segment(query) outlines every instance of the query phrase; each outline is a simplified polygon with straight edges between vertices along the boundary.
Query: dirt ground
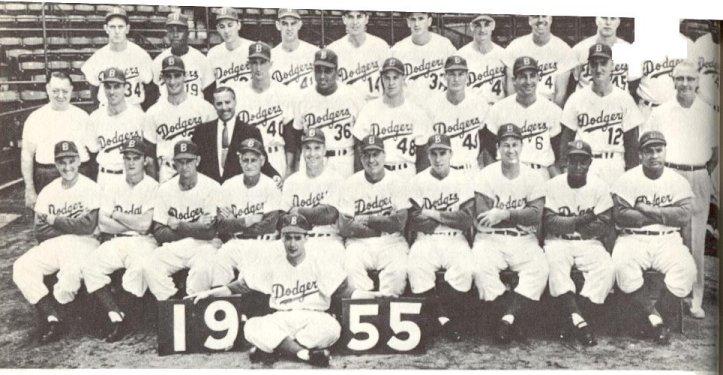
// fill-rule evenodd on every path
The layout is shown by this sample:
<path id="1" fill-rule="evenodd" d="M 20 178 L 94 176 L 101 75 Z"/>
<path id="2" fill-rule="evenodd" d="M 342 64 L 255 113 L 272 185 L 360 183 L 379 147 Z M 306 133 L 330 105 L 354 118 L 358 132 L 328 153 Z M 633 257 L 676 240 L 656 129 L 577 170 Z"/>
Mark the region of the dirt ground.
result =
<path id="1" fill-rule="evenodd" d="M 718 293 L 719 278 L 718 258 L 706 257 L 706 292 L 705 301 L 706 319 L 700 320 L 684 317 L 684 334 L 674 334 L 670 346 L 660 347 L 650 342 L 624 336 L 598 336 L 598 346 L 590 348 L 564 346 L 556 340 L 531 337 L 526 344 L 496 345 L 488 335 L 467 338 L 462 343 L 452 343 L 444 339 L 435 340 L 423 355 L 332 355 L 331 368 L 370 369 L 608 369 L 641 369 L 717 371 Z M 29 216 L 22 216 L 0 229 L 0 352 L 0 368 L 261 368 L 262 366 L 250 363 L 246 352 L 176 355 L 160 357 L 156 354 L 156 334 L 149 328 L 143 329 L 119 342 L 108 344 L 90 334 L 74 331 L 58 342 L 39 347 L 31 338 L 36 317 L 34 309 L 24 299 L 12 281 L 12 262 L 34 244 Z M 0 193 L 0 213 L 22 214 L 20 189 L 16 188 Z M 274 363 L 273 368 L 308 368 L 304 364 L 284 360 Z"/>

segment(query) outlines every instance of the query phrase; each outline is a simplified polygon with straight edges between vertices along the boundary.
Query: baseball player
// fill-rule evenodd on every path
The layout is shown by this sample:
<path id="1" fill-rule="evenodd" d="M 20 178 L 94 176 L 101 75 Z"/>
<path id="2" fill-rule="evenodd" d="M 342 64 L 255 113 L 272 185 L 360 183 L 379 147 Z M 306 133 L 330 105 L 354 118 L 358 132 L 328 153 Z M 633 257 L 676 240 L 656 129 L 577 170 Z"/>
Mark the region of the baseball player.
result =
<path id="1" fill-rule="evenodd" d="M 229 85 L 235 83 L 245 83 L 249 81 L 250 71 L 247 64 L 248 56 L 248 49 L 251 42 L 238 34 L 242 26 L 241 22 L 238 18 L 238 14 L 235 8 L 224 7 L 216 10 L 216 29 L 224 42 L 212 47 L 208 50 L 207 59 L 213 71 L 213 76 L 215 80 L 216 86 Z"/>
<path id="2" fill-rule="evenodd" d="M 492 37 L 496 24 L 494 18 L 487 14 L 481 14 L 472 19 L 469 24 L 472 32 L 473 40 L 459 49 L 458 54 L 468 61 L 468 87 L 470 93 L 478 93 L 484 97 L 490 105 L 507 96 L 507 70 L 504 63 L 505 59 L 505 49 L 494 43 Z"/>
<path id="3" fill-rule="evenodd" d="M 405 98 L 405 81 L 404 64 L 396 58 L 389 58 L 384 61 L 381 71 L 381 80 L 384 92 L 382 97 L 368 102 L 360 112 L 352 133 L 358 142 L 368 135 L 373 135 L 383 141 L 385 149 L 385 168 L 399 175 L 408 182 L 417 172 L 423 170 L 427 164 L 423 147 L 432 131 L 431 122 L 425 111 L 411 101 Z M 356 157 L 361 159 L 361 151 L 357 148 Z"/>
<path id="4" fill-rule="evenodd" d="M 430 100 L 426 107 L 432 123 L 433 133 L 446 135 L 450 139 L 452 150 L 450 163 L 452 169 L 470 172 L 478 170 L 484 165 L 481 156 L 481 133 L 485 125 L 484 120 L 489 109 L 486 98 L 475 94 L 468 95 L 466 89 L 469 76 L 467 59 L 454 54 L 446 59 L 444 77 L 447 88 L 445 94 L 430 95 Z"/>
<path id="5" fill-rule="evenodd" d="M 610 47 L 615 57 L 611 78 L 613 85 L 624 91 L 628 91 L 628 70 L 630 65 L 634 63 L 632 60 L 633 56 L 632 45 L 628 42 L 622 39 L 617 36 L 617 30 L 620 24 L 620 17 L 597 16 L 595 20 L 597 27 L 597 32 L 596 34 L 581 41 L 572 48 L 574 52 L 579 64 L 573 71 L 573 76 L 577 82 L 577 90 L 581 89 L 591 84 L 593 75 L 588 63 L 590 48 L 596 44 L 604 44 Z"/>
<path id="6" fill-rule="evenodd" d="M 699 69 L 699 94 L 702 99 L 712 106 L 718 113 L 720 110 L 720 44 L 719 38 L 714 36 L 720 35 L 720 30 L 716 23 L 720 21 L 708 20 L 707 23 L 710 31 L 698 37 L 693 43 L 689 44 L 688 53 L 688 59 L 692 60 L 698 63 Z"/>
<path id="7" fill-rule="evenodd" d="M 634 308 L 646 316 L 648 332 L 660 344 L 667 344 L 669 340 L 669 329 L 665 324 L 662 316 L 670 316 L 681 299 L 690 293 L 696 277 L 696 266 L 689 249 L 689 239 L 693 193 L 686 179 L 664 165 L 666 158 L 666 140 L 663 134 L 657 131 L 649 131 L 642 135 L 640 141 L 640 151 L 641 165 L 624 173 L 612 188 L 615 226 L 619 233 L 612 254 L 618 288 L 632 299 Z M 643 271 L 650 268 L 663 273 L 665 286 L 660 292 L 657 303 L 653 303 L 643 288 Z"/>
<path id="8" fill-rule="evenodd" d="M 408 195 L 404 190 L 404 181 L 396 174 L 387 172 L 385 168 L 385 146 L 380 136 L 370 135 L 360 140 L 361 160 L 364 169 L 356 173 L 344 181 L 340 189 L 339 206 L 339 232 L 346 240 L 345 268 L 352 286 L 363 291 L 372 291 L 374 282 L 368 277 L 367 270 L 379 270 L 379 294 L 390 296 L 400 296 L 406 287 L 406 257 L 409 250 L 407 242 L 402 234 L 407 220 L 407 211 L 410 207 Z"/>
<path id="9" fill-rule="evenodd" d="M 533 28 L 531 33 L 514 39 L 506 48 L 506 59 L 505 64 L 508 68 L 513 66 L 514 62 L 521 56 L 530 56 L 538 62 L 541 84 L 537 88 L 540 95 L 551 100 L 561 107 L 565 104 L 567 87 L 570 75 L 570 71 L 579 64 L 571 48 L 561 39 L 551 33 L 552 16 L 543 15 L 529 16 L 529 25 Z M 508 76 L 508 83 L 507 90 L 508 94 L 514 93 L 514 84 L 512 76 Z"/>
<path id="10" fill-rule="evenodd" d="M 96 180 L 103 191 L 108 186 L 120 184 L 125 179 L 123 175 L 123 158 L 120 149 L 124 141 L 137 137 L 142 137 L 144 118 L 144 112 L 139 106 L 129 105 L 124 94 L 126 80 L 124 71 L 118 68 L 110 67 L 100 73 L 99 78 L 103 90 L 103 94 L 106 98 L 106 104 L 92 112 L 89 119 L 89 125 L 97 140 L 98 154 L 96 158 L 98 165 L 98 175 Z"/>
<path id="11" fill-rule="evenodd" d="M 135 136 L 122 143 L 121 150 L 126 178 L 119 182 L 113 181 L 104 188 L 104 196 L 100 204 L 98 227 L 105 242 L 87 255 L 81 267 L 84 283 L 89 294 L 94 296 L 107 313 L 110 323 L 110 329 L 105 338 L 108 343 L 120 340 L 127 332 L 125 314 L 117 304 L 110 288 L 110 275 L 118 269 L 125 268 L 122 280 L 122 288 L 140 299 L 148 289 L 143 276 L 142 264 L 143 258 L 150 256 L 157 245 L 155 240 L 149 233 L 153 215 L 153 201 L 158 185 L 156 181 L 145 175 L 143 166 L 145 154 L 143 139 Z"/>
<path id="12" fill-rule="evenodd" d="M 633 98 L 626 92 L 613 84 L 611 77 L 614 67 L 611 48 L 603 43 L 591 46 L 588 55 L 592 84 L 573 93 L 565 105 L 562 116 L 561 155 L 564 159 L 568 142 L 576 138 L 583 140 L 590 145 L 593 153 L 593 161 L 590 167 L 590 172 L 597 175 L 611 187 L 626 169 L 637 166 L 638 160 L 633 150 L 637 149 L 638 129 L 643 122 L 642 115 L 635 105 Z"/>
<path id="13" fill-rule="evenodd" d="M 310 225 L 302 215 L 290 214 L 282 218 L 282 240 L 276 242 L 276 247 L 270 250 L 266 262 L 245 265 L 244 269 L 252 267 L 259 268 L 264 280 L 257 288 L 270 295 L 269 306 L 276 312 L 263 316 L 249 319 L 244 326 L 244 338 L 254 346 L 248 351 L 251 362 L 272 362 L 279 354 L 320 367 L 328 367 L 330 358 L 329 348 L 339 339 L 341 330 L 339 322 L 327 312 L 333 299 L 350 298 L 375 298 L 379 293 L 356 290 L 351 287 L 342 268 L 319 253 L 308 252 L 307 235 Z M 242 270 L 237 280 L 227 285 L 198 293 L 187 297 L 195 302 L 210 297 L 222 297 L 236 294 L 247 295 L 254 290 Z"/>
<path id="14" fill-rule="evenodd" d="M 213 106 L 201 97 L 194 96 L 187 93 L 184 80 L 186 70 L 182 58 L 175 56 L 168 56 L 163 61 L 162 77 L 167 94 L 163 97 L 146 112 L 145 121 L 143 127 L 143 136 L 150 144 L 147 150 L 148 156 L 153 162 L 149 163 L 150 169 L 149 174 L 162 183 L 168 180 L 176 174 L 173 168 L 173 145 L 181 140 L 190 140 L 196 127 L 206 122 L 214 120 L 218 117 Z"/>
<path id="15" fill-rule="evenodd" d="M 328 47 L 339 55 L 340 64 L 338 71 L 338 77 L 342 83 L 358 88 L 368 100 L 381 96 L 380 78 L 379 74 L 382 63 L 390 55 L 390 48 L 387 42 L 380 38 L 367 32 L 367 27 L 370 16 L 369 12 L 357 10 L 343 11 L 342 20 L 347 34 L 331 43 Z"/>
<path id="16" fill-rule="evenodd" d="M 594 334 L 578 306 L 575 285 L 570 276 L 572 265 L 582 272 L 585 280 L 579 297 L 594 304 L 602 304 L 613 286 L 615 280 L 613 262 L 602 241 L 612 230 L 612 201 L 608 185 L 595 175 L 587 175 L 592 159 L 591 147 L 583 141 L 577 139 L 567 149 L 567 172 L 546 182 L 544 188 L 544 206 L 543 219 L 546 236 L 544 248 L 549 267 L 549 285 L 550 295 L 555 298 L 562 315 L 562 335 L 563 339 L 571 332 L 583 345 L 590 346 L 596 345 Z"/>
<path id="17" fill-rule="evenodd" d="M 98 220 L 99 199 L 101 192 L 97 185 L 90 179 L 79 174 L 80 158 L 78 147 L 71 141 L 59 141 L 54 148 L 55 165 L 61 175 L 42 189 L 35 204 L 35 236 L 39 243 L 17 259 L 13 264 L 13 281 L 18 287 L 26 300 L 35 306 L 41 319 L 39 342 L 45 343 L 57 340 L 63 333 L 64 327 L 57 310 L 57 304 L 65 305 L 73 301 L 81 285 L 81 263 L 93 249 L 99 246 L 99 242 L 93 236 Z M 43 277 L 57 272 L 57 281 L 51 294 L 43 282 Z"/>
<path id="18" fill-rule="evenodd" d="M 180 13 L 173 12 L 169 14 L 165 24 L 166 25 L 167 37 L 170 41 L 171 47 L 162 51 L 153 61 L 153 75 L 155 82 L 159 87 L 161 99 L 165 98 L 167 91 L 162 88 L 166 83 L 162 75 L 163 71 L 163 63 L 168 57 L 173 56 L 180 58 L 183 62 L 185 91 L 192 96 L 204 97 L 204 90 L 214 82 L 214 72 L 210 62 L 204 54 L 188 44 L 189 29 L 188 24 L 188 17 Z M 217 58 L 214 62 L 219 62 Z"/>
<path id="19" fill-rule="evenodd" d="M 275 22 L 276 28 L 280 33 L 282 42 L 271 50 L 271 55 L 274 56 L 274 60 L 271 72 L 271 77 L 274 81 L 284 84 L 291 88 L 304 89 L 309 88 L 314 86 L 313 74 L 314 67 L 310 57 L 319 49 L 308 42 L 299 39 L 299 31 L 304 24 L 297 10 L 289 9 L 278 9 L 278 20 Z"/>
<path id="20" fill-rule="evenodd" d="M 335 52 L 326 48 L 315 52 L 314 60 L 315 89 L 307 91 L 297 102 L 294 112 L 295 118 L 293 125 L 297 132 L 313 128 L 323 132 L 326 140 L 327 157 L 326 164 L 344 178 L 354 174 L 354 141 L 353 137 L 357 115 L 364 103 L 364 98 L 358 91 L 348 86 L 338 84 L 338 58 Z M 298 170 L 305 170 L 304 159 L 300 159 Z"/>
<path id="21" fill-rule="evenodd" d="M 25 206 L 31 209 L 35 206 L 37 195 L 47 184 L 60 176 L 57 168 L 54 163 L 54 146 L 62 140 L 70 140 L 76 144 L 79 154 L 81 163 L 80 172 L 91 177 L 90 169 L 87 163 L 90 159 L 89 151 L 94 151 L 96 143 L 88 126 L 88 114 L 78 107 L 70 103 L 73 88 L 71 80 L 65 72 L 56 71 L 51 74 L 46 86 L 49 102 L 32 112 L 26 119 L 22 132 L 21 170 L 25 187 Z"/>
<path id="22" fill-rule="evenodd" d="M 409 213 L 409 230 L 416 233 L 416 238 L 409 251 L 407 271 L 412 293 L 432 299 L 430 303 L 438 305 L 431 308 L 441 328 L 455 341 L 461 340 L 461 335 L 456 327 L 455 320 L 450 321 L 450 317 L 458 317 L 467 302 L 465 297 L 472 285 L 472 256 L 470 246 L 464 234 L 473 226 L 474 204 L 474 188 L 472 182 L 464 172 L 450 167 L 453 153 L 450 137 L 442 134 L 429 136 L 427 154 L 431 166 L 420 172 L 410 181 L 410 194 L 413 205 Z M 434 290 L 436 277 L 435 272 L 439 269 L 445 269 L 444 278 L 449 287 L 445 291 Z M 449 301 L 434 301 L 436 295 L 442 299 L 446 297 Z M 449 78 L 450 70 L 445 72 Z"/>
<path id="23" fill-rule="evenodd" d="M 456 53 L 456 49 L 450 40 L 436 33 L 429 31 L 432 23 L 431 14 L 422 12 L 409 12 L 406 17 L 407 25 L 410 29 L 411 35 L 394 44 L 391 49 L 391 55 L 404 63 L 403 68 L 410 89 L 408 93 L 414 100 L 426 98 L 426 94 L 433 90 L 444 90 L 443 71 L 444 63 L 447 57 Z"/>
<path id="24" fill-rule="evenodd" d="M 258 261 L 270 252 L 278 238 L 276 226 L 281 210 L 281 192 L 274 181 L 261 173 L 261 167 L 264 163 L 263 146 L 258 140 L 250 138 L 242 141 L 238 156 L 242 168 L 243 174 L 232 177 L 221 186 L 221 196 L 219 202 L 218 229 L 220 238 L 226 241 L 217 253 L 211 281 L 204 289 L 208 289 L 212 286 L 225 285 L 234 279 L 234 270 L 239 270 L 245 262 Z M 256 279 L 246 273 L 247 281 L 254 288 Z"/>
<path id="25" fill-rule="evenodd" d="M 153 235 L 160 246 L 149 256 L 144 258 L 142 269 L 149 289 L 158 301 L 168 300 L 178 292 L 171 275 L 183 269 L 189 269 L 186 284 L 187 294 L 203 290 L 210 285 L 211 269 L 217 248 L 215 239 L 216 227 L 217 202 L 221 193 L 220 185 L 215 181 L 197 172 L 199 160 L 197 147 L 192 141 L 180 140 L 175 144 L 173 164 L 179 174 L 160 185 L 155 196 L 153 218 Z"/>
<path id="26" fill-rule="evenodd" d="M 704 270 L 705 237 L 710 203 L 710 197 L 713 192 L 710 175 L 718 162 L 718 142 L 719 116 L 708 103 L 703 100 L 701 95 L 697 94 L 699 78 L 698 66 L 690 60 L 684 60 L 675 67 L 672 73 L 676 90 L 676 97 L 653 110 L 646 124 L 646 129 L 661 131 L 667 140 L 665 165 L 685 177 L 691 187 L 694 194 L 692 198 L 691 249 L 698 270 Z M 700 271 L 693 287 L 693 297 L 690 310 L 692 316 L 703 319 L 705 316 L 702 306 L 704 286 L 704 272 Z"/>
<path id="27" fill-rule="evenodd" d="M 148 53 L 136 44 L 126 38 L 131 28 L 125 9 L 120 6 L 113 6 L 106 15 L 104 29 L 108 37 L 108 43 L 93 53 L 82 66 L 81 70 L 94 93 L 93 97 L 102 105 L 107 104 L 107 96 L 104 92 L 104 88 L 102 84 L 101 74 L 109 68 L 113 67 L 118 69 L 124 73 L 123 94 L 126 98 L 126 102 L 131 105 L 140 107 L 144 110 L 150 106 L 151 102 L 146 100 L 146 93 L 153 78 L 152 61 Z"/>
<path id="28" fill-rule="evenodd" d="M 485 123 L 490 135 L 496 134 L 502 124 L 512 123 L 520 127 L 525 145 L 522 149 L 519 157 L 521 162 L 534 170 L 546 180 L 560 173 L 558 167 L 555 163 L 558 158 L 560 126 L 562 111 L 557 105 L 541 97 L 538 89 L 540 80 L 539 64 L 534 58 L 523 56 L 516 59 L 512 69 L 515 94 L 508 97 L 496 103 L 489 111 Z M 486 150 L 489 154 L 494 155 L 494 150 Z M 488 146 L 495 143 L 487 141 Z"/>
<path id="29" fill-rule="evenodd" d="M 538 301 L 547 283 L 549 268 L 543 251 L 540 247 L 535 232 L 540 222 L 544 201 L 541 187 L 544 183 L 542 176 L 520 162 L 520 156 L 523 146 L 522 130 L 514 124 L 504 124 L 498 128 L 497 143 L 501 160 L 485 167 L 478 176 L 474 184 L 475 192 L 476 234 L 472 248 L 472 253 L 475 260 L 473 275 L 481 300 L 492 301 L 504 293 L 506 288 L 499 276 L 500 271 L 508 268 L 517 273 L 519 277 L 519 282 L 504 305 L 504 311 L 496 331 L 496 339 L 502 343 L 508 343 L 520 334 L 514 322 L 519 312 L 525 309 L 530 300 Z"/>

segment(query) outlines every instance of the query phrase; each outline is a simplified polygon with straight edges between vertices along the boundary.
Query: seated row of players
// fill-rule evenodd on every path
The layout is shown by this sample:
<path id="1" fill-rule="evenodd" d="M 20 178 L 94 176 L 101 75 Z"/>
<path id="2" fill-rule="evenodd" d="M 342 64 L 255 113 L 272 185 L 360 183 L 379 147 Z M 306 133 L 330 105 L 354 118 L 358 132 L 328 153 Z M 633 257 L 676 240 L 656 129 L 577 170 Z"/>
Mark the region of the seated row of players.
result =
<path id="1" fill-rule="evenodd" d="M 658 342 L 667 344 L 670 334 L 662 318 L 691 289 L 697 270 L 686 244 L 689 231 L 692 192 L 685 178 L 665 167 L 666 140 L 659 131 L 646 132 L 641 138 L 639 155 L 643 164 L 625 173 L 611 190 L 599 178 L 587 173 L 593 157 L 589 144 L 574 140 L 567 149 L 568 172 L 545 183 L 541 176 L 519 162 L 524 142 L 520 128 L 509 123 L 499 127 L 497 148 L 501 158 L 474 177 L 450 167 L 453 151 L 449 137 L 435 134 L 428 139 L 427 158 L 431 166 L 407 181 L 405 172 L 385 169 L 386 147 L 378 136 L 365 136 L 361 144 L 363 170 L 344 180 L 324 163 L 325 133 L 311 129 L 302 136 L 305 170 L 292 175 L 282 191 L 259 171 L 265 160 L 262 144 L 254 138 L 244 140 L 238 155 L 243 174 L 230 179 L 221 185 L 196 171 L 200 161 L 197 145 L 189 141 L 178 141 L 174 148 L 174 165 L 179 175 L 160 185 L 143 173 L 144 142 L 136 138 L 123 143 L 125 180 L 104 196 L 94 182 L 78 173 L 80 161 L 76 144 L 65 140 L 55 146 L 56 167 L 62 175 L 42 190 L 36 205 L 36 233 L 40 242 L 14 263 L 13 279 L 28 301 L 36 306 L 46 324 L 40 341 L 56 340 L 63 330 L 56 307 L 74 300 L 82 279 L 108 312 L 111 328 L 107 341 L 119 340 L 126 333 L 125 316 L 110 294 L 108 274 L 124 267 L 123 288 L 140 298 L 148 288 L 159 301 L 179 295 L 170 275 L 188 268 L 187 292 L 196 299 L 252 290 L 271 295 L 271 307 L 281 311 L 246 323 L 246 337 L 256 348 L 251 353 L 285 351 L 315 363 L 328 363 L 328 351 L 323 350 L 339 338 L 338 324 L 320 324 L 322 316 L 308 311 L 327 311 L 331 295 L 364 298 L 401 295 L 408 279 L 413 294 L 429 298 L 434 324 L 459 341 L 456 316 L 474 282 L 481 300 L 494 301 L 506 291 L 498 273 L 508 267 L 520 277 L 498 325 L 497 338 L 506 343 L 518 335 L 514 319 L 534 300 L 538 300 L 549 281 L 550 294 L 558 299 L 565 328 L 586 345 L 595 345 L 594 335 L 579 310 L 570 271 L 573 265 L 583 272 L 585 283 L 579 298 L 602 304 L 616 280 L 621 291 L 629 294 Z M 665 285 L 656 305 L 642 289 L 644 269 L 653 268 L 665 274 Z M 284 286 L 299 283 L 318 287 L 318 297 L 301 299 Z M 445 301 L 434 301 L 435 271 L 445 269 Z M 601 242 L 614 225 L 620 234 L 610 257 Z M 43 283 L 43 276 L 59 272 L 52 296 Z M 277 222 L 283 212 L 290 213 L 281 224 L 285 257 L 277 237 Z M 380 289 L 373 292 L 368 270 L 379 270 Z M 543 252 L 536 234 L 542 222 L 546 233 Z M 97 226 L 108 240 L 101 245 L 93 236 Z M 339 286 L 346 276 L 349 285 Z M 235 268 L 240 278 L 233 282 Z"/>

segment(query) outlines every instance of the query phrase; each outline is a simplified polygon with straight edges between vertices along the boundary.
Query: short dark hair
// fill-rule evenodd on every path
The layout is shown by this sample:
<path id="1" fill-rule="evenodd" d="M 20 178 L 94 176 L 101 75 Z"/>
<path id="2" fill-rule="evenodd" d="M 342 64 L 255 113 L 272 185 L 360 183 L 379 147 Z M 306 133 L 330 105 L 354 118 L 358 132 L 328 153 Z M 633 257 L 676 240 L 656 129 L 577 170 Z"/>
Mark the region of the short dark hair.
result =
<path id="1" fill-rule="evenodd" d="M 63 71 L 53 71 L 49 74 L 46 85 L 48 83 L 49 83 L 52 78 L 54 78 L 63 80 L 67 80 L 71 86 L 72 88 L 74 85 L 74 83 L 70 76 L 65 72 Z"/>
<path id="2" fill-rule="evenodd" d="M 234 90 L 227 86 L 217 86 L 213 92 L 213 95 L 220 93 L 226 92 L 230 92 L 235 100 L 236 98 L 236 96 Z"/>

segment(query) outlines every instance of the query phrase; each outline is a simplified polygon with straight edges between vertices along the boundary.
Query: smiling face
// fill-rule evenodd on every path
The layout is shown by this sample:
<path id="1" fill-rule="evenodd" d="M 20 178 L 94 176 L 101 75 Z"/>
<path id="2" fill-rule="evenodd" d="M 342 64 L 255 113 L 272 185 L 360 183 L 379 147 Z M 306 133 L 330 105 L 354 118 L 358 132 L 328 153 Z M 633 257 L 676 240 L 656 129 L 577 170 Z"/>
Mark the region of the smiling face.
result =
<path id="1" fill-rule="evenodd" d="M 419 36 L 426 35 L 429 31 L 432 21 L 428 14 L 424 13 L 413 13 L 407 17 L 406 21 L 409 28 L 413 36 Z"/>
<path id="2" fill-rule="evenodd" d="M 433 149 L 428 152 L 428 157 L 432 170 L 439 175 L 446 175 L 450 170 L 450 163 L 452 154 L 451 150 L 436 148 L 438 149 Z"/>
<path id="3" fill-rule="evenodd" d="M 234 117 L 235 113 L 236 101 L 233 93 L 229 91 L 222 91 L 213 94 L 213 104 L 219 118 L 223 121 L 229 121 Z"/>
<path id="4" fill-rule="evenodd" d="M 515 89 L 517 93 L 523 96 L 528 96 L 533 95 L 536 91 L 537 86 L 540 80 L 539 71 L 532 69 L 527 69 L 519 72 L 514 76 L 513 84 Z"/>
<path id="5" fill-rule="evenodd" d="M 345 14 L 342 18 L 343 24 L 344 22 L 346 32 L 348 35 L 355 36 L 362 34 L 366 31 L 366 27 L 368 23 L 368 15 L 362 12 L 356 11 L 350 11 Z"/>
<path id="6" fill-rule="evenodd" d="M 284 17 L 275 22 L 276 28 L 281 34 L 282 41 L 289 42 L 296 41 L 298 38 L 299 31 L 302 26 L 303 22 L 295 17 Z"/>
<path id="7" fill-rule="evenodd" d="M 265 163 L 265 158 L 257 153 L 252 151 L 243 151 L 239 156 L 240 165 L 243 172 L 244 176 L 249 177 L 255 177 L 259 175 L 261 170 L 262 165 Z"/>
<path id="8" fill-rule="evenodd" d="M 598 35 L 605 37 L 610 37 L 615 36 L 618 28 L 620 24 L 620 18 L 616 17 L 596 17 L 596 23 L 598 30 Z"/>
<path id="9" fill-rule="evenodd" d="M 120 17 L 111 17 L 104 26 L 104 29 L 109 39 L 109 43 L 116 44 L 121 43 L 127 40 L 127 36 L 130 30 L 130 25 L 126 22 L 124 18 Z"/>
<path id="10" fill-rule="evenodd" d="M 56 77 L 52 77 L 46 86 L 46 90 L 52 107 L 56 109 L 63 109 L 68 108 L 72 93 L 72 86 L 68 78 L 67 79 Z"/>
<path id="11" fill-rule="evenodd" d="M 589 68 L 592 78 L 593 82 L 600 84 L 600 83 L 610 81 L 611 77 L 614 67 L 613 60 L 602 57 L 592 57 L 589 61 Z"/>
<path id="12" fill-rule="evenodd" d="M 653 144 L 647 146 L 643 148 L 640 152 L 641 163 L 644 168 L 657 171 L 663 169 L 666 155 L 666 146 L 661 144 Z"/>
<path id="13" fill-rule="evenodd" d="M 181 94 L 185 89 L 185 73 L 177 71 L 168 71 L 162 73 L 162 77 L 167 90 L 167 93 L 171 96 L 176 96 Z"/>
<path id="14" fill-rule="evenodd" d="M 240 29 L 240 22 L 236 20 L 227 19 L 223 19 L 218 22 L 216 26 L 217 30 L 224 42 L 232 42 L 240 39 L 239 33 Z"/>
<path id="15" fill-rule="evenodd" d="M 544 36 L 549 35 L 551 31 L 550 32 L 552 21 L 552 17 L 544 15 L 534 15 L 529 17 L 528 23 L 532 27 L 532 31 L 533 35 Z"/>
<path id="16" fill-rule="evenodd" d="M 64 156 L 66 157 L 61 157 L 55 160 L 55 165 L 60 174 L 62 179 L 67 182 L 72 182 L 78 177 L 78 173 L 80 165 L 80 158 L 77 156 Z"/>
<path id="17" fill-rule="evenodd" d="M 337 77 L 337 69 L 332 67 L 320 65 L 316 65 L 314 68 L 314 72 L 317 85 L 317 89 L 324 91 L 332 89 L 334 87 Z"/>
<path id="18" fill-rule="evenodd" d="M 519 156 L 521 152 L 522 148 L 522 142 L 520 139 L 513 137 L 505 137 L 498 141 L 498 151 L 500 155 L 503 164 L 519 164 Z"/>
<path id="19" fill-rule="evenodd" d="M 106 96 L 109 105 L 114 106 L 118 105 L 125 100 L 125 84 L 117 82 L 104 82 L 103 85 L 104 92 Z"/>
<path id="20" fill-rule="evenodd" d="M 587 174 L 592 161 L 591 157 L 584 155 L 577 154 L 573 154 L 568 157 L 567 164 L 567 168 L 568 174 L 577 179 L 584 178 Z"/>
<path id="21" fill-rule="evenodd" d="M 306 142 L 302 145 L 302 150 L 303 156 L 305 160 L 307 168 L 317 168 L 323 165 L 326 152 L 326 148 L 324 144 L 319 142 L 314 142 L 310 141 Z"/>
<path id="22" fill-rule="evenodd" d="M 473 39 L 477 42 L 486 41 L 490 40 L 493 32 L 495 28 L 495 22 L 487 19 L 482 19 L 471 23 L 471 27 Z"/>
<path id="23" fill-rule="evenodd" d="M 286 252 L 286 256 L 289 261 L 293 261 L 301 258 L 305 255 L 305 246 L 307 238 L 307 235 L 303 233 L 288 232 L 283 234 L 283 242 Z"/>
<path id="24" fill-rule="evenodd" d="M 674 70 L 674 82 L 675 88 L 679 97 L 694 97 L 697 92 L 699 84 L 699 78 L 697 70 L 691 66 L 683 65 Z"/>
<path id="25" fill-rule="evenodd" d="M 403 93 L 404 80 L 404 76 L 399 73 L 395 71 L 389 71 L 385 72 L 381 74 L 381 81 L 385 96 L 389 98 L 395 98 L 401 96 Z"/>
<path id="26" fill-rule="evenodd" d="M 362 152 L 361 160 L 363 168 L 367 174 L 372 175 L 378 175 L 383 171 L 385 162 L 385 152 L 378 150 L 368 150 Z"/>
<path id="27" fill-rule="evenodd" d="M 167 34 L 170 44 L 173 49 L 182 49 L 186 47 L 188 43 L 188 39 L 189 31 L 188 27 L 177 25 L 170 25 L 166 27 Z"/>

